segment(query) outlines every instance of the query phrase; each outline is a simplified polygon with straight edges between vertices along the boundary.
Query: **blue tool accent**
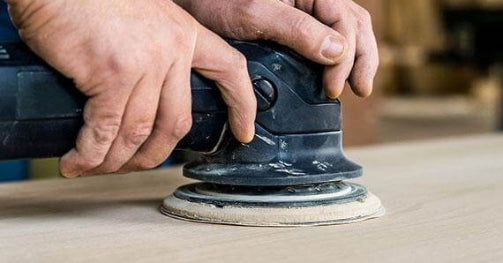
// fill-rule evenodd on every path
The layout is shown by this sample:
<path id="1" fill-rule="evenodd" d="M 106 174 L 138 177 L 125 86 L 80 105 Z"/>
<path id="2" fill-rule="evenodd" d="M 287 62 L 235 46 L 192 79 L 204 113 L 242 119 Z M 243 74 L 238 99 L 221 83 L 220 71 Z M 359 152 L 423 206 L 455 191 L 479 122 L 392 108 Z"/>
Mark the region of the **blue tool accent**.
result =
<path id="1" fill-rule="evenodd" d="M 28 163 L 21 161 L 12 161 L 10 162 L 0 162 L 0 182 L 22 180 L 28 178 Z M 15 42 L 20 41 L 16 30 L 13 26 L 9 18 L 7 11 L 7 6 L 4 2 L 0 2 L 0 41 L 5 42 Z"/>
<path id="2" fill-rule="evenodd" d="M 16 42 L 20 41 L 17 31 L 15 28 L 12 24 L 8 15 L 7 9 L 7 5 L 3 2 L 0 2 L 0 41 L 5 42 Z"/>
<path id="3" fill-rule="evenodd" d="M 8 162 L 0 162 L 0 182 L 16 181 L 28 179 L 28 162 L 26 161 L 10 161 Z"/>

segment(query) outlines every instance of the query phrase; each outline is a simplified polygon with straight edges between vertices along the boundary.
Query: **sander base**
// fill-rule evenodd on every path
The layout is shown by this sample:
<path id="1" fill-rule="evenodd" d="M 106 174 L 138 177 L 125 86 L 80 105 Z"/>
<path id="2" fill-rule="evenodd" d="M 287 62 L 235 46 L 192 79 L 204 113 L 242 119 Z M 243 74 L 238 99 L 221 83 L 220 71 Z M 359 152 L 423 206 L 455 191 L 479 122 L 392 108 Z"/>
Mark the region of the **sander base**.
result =
<path id="1" fill-rule="evenodd" d="M 352 223 L 382 216 L 385 211 L 378 197 L 369 192 L 361 185 L 339 181 L 328 183 L 298 186 L 282 187 L 244 187 L 217 185 L 206 183 L 199 183 L 182 186 L 165 199 L 160 209 L 163 214 L 179 219 L 198 222 L 221 224 L 251 226 L 310 226 Z"/>

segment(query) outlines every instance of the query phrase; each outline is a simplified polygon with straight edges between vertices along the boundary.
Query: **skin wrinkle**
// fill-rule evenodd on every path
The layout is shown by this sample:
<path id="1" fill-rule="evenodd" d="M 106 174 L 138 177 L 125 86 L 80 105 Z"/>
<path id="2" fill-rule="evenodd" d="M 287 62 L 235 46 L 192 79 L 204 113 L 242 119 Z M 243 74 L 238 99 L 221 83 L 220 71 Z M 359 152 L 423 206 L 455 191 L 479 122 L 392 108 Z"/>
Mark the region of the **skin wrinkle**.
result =
<path id="1" fill-rule="evenodd" d="M 54 15 L 48 16 L 46 15 L 41 21 L 37 21 L 37 23 L 31 24 L 26 24 L 30 22 L 20 23 L 19 28 L 31 27 L 34 28 L 33 32 L 44 32 L 42 29 L 50 23 Z M 36 3 L 30 3 L 27 7 L 25 12 L 20 17 L 29 17 L 35 15 L 40 12 L 42 12 L 45 7 L 46 9 L 48 4 L 41 4 L 38 6 L 36 6 Z M 36 36 L 36 34 L 31 34 L 24 30 L 20 30 L 20 36 L 28 41 L 32 38 Z M 41 39 L 43 41 L 48 38 L 44 35 L 42 35 Z M 21 21 L 30 21 L 30 20 L 25 19 L 21 19 Z"/>

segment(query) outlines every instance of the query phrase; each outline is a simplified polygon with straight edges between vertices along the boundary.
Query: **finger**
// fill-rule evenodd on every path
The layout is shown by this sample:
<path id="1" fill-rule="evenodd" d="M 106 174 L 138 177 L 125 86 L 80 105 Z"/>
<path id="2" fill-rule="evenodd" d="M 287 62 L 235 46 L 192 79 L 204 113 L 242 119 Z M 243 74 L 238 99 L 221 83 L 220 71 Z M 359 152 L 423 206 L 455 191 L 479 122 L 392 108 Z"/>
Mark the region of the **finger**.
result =
<path id="1" fill-rule="evenodd" d="M 127 104 L 120 129 L 117 137 L 114 141 L 104 161 L 100 166 L 88 171 L 84 172 L 83 175 L 89 175 L 113 173 L 119 170 L 126 162 L 130 160 L 151 134 L 154 124 L 158 106 L 162 83 L 162 79 L 151 74 L 149 75 L 144 75 L 138 83 L 132 93 Z"/>
<path id="2" fill-rule="evenodd" d="M 122 117 L 128 98 L 129 92 L 122 86 L 121 82 L 115 82 L 111 84 L 103 84 L 107 86 L 106 91 L 88 99 L 84 109 L 83 117 L 84 119 L 84 124 L 80 131 L 77 139 L 75 148 L 70 151 L 61 158 L 60 165 L 60 170 L 64 177 L 75 177 L 81 175 L 83 172 L 99 166 L 103 161 L 118 133 L 121 123 Z M 119 94 L 117 90 L 123 90 Z M 100 91 L 105 89 L 96 88 Z"/>
<path id="3" fill-rule="evenodd" d="M 326 67 L 323 78 L 323 83 L 327 96 L 331 98 L 335 98 L 339 97 L 342 92 L 352 70 L 354 63 L 356 40 L 354 29 L 352 22 L 348 20 L 342 20 L 333 25 L 336 30 L 345 36 L 347 41 L 348 45 L 346 56 L 343 61 L 338 64 L 338 65 Z"/>
<path id="4" fill-rule="evenodd" d="M 360 7 L 358 8 L 358 30 L 356 42 L 356 48 L 355 63 L 350 78 L 351 89 L 357 94 L 363 97 L 369 96 L 372 92 L 373 88 L 373 81 L 378 69 L 379 62 L 378 49 L 376 39 L 372 29 L 372 25 L 370 16 L 367 11 Z"/>
<path id="5" fill-rule="evenodd" d="M 318 63 L 326 65 L 333 65 L 339 63 L 346 55 L 347 44 L 342 32 L 338 32 L 322 23 L 310 15 L 296 8 L 278 1 L 250 1 L 254 3 L 249 5 L 248 13 L 254 17 L 249 24 L 251 32 L 261 32 L 259 36 L 261 38 L 272 40 L 281 44 L 288 46 L 307 58 Z"/>
<path id="6" fill-rule="evenodd" d="M 177 143 L 187 134 L 190 129 L 192 124 L 191 111 L 191 100 L 190 77 L 191 70 L 190 65 L 190 59 L 178 61 L 173 64 L 166 77 L 162 89 L 154 128 L 149 138 L 143 144 L 133 157 L 118 171 L 125 172 L 150 169 L 155 168 L 165 161 L 174 149 Z"/>
<path id="7" fill-rule="evenodd" d="M 244 143 L 248 143 L 253 139 L 255 131 L 254 123 L 256 115 L 256 98 L 254 94 L 250 78 L 248 74 L 246 58 L 239 52 L 226 43 L 226 42 L 216 35 L 203 27 L 199 27 L 198 34 L 198 39 L 195 50 L 193 62 L 193 68 L 202 75 L 210 79 L 215 81 L 229 110 L 229 123 L 232 131 L 237 140 Z"/>

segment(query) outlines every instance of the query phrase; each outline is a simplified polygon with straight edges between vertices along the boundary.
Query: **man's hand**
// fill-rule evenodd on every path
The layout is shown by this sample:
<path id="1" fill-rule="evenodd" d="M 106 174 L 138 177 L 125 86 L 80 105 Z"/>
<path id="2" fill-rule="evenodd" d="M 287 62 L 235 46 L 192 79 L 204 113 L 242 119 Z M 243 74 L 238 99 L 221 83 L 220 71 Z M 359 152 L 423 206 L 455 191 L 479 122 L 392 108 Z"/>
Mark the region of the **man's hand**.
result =
<path id="1" fill-rule="evenodd" d="M 339 96 L 348 81 L 353 91 L 360 96 L 368 96 L 372 91 L 374 78 L 378 65 L 378 54 L 376 41 L 372 28 L 370 14 L 351 0 L 203 0 L 174 0 L 188 11 L 205 26 L 223 36 L 244 40 L 263 39 L 272 40 L 290 47 L 302 55 L 316 62 L 327 65 L 324 77 L 325 90 L 328 96 L 334 98 Z"/>
<path id="2" fill-rule="evenodd" d="M 84 124 L 74 148 L 62 158 L 60 165 L 61 173 L 68 177 L 84 175 L 131 171 L 156 167 L 167 158 L 177 143 L 191 128 L 191 102 L 190 75 L 192 67 L 206 77 L 216 81 L 229 108 L 229 122 L 234 135 L 242 142 L 249 142 L 253 139 L 256 104 L 244 57 L 215 34 L 206 29 L 181 8 L 172 2 L 164 0 L 5 0 L 9 5 L 9 12 L 23 40 L 40 56 L 55 68 L 74 80 L 79 90 L 89 97 L 84 110 Z"/>

